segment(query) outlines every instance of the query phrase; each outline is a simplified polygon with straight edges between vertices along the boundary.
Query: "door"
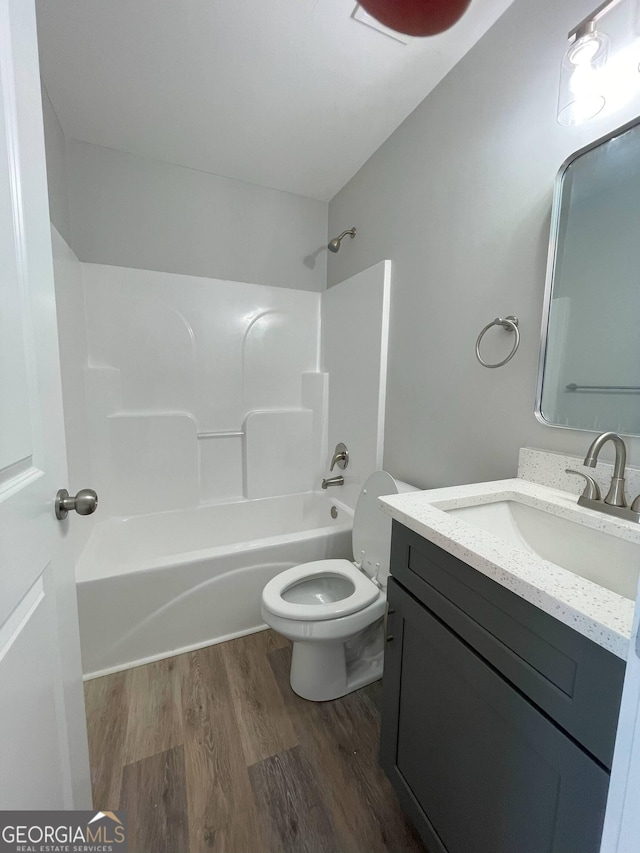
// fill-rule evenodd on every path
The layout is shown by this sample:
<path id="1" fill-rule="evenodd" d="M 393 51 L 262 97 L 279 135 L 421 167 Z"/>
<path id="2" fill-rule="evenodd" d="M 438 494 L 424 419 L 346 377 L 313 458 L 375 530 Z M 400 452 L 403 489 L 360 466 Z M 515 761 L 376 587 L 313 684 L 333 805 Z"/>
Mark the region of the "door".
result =
<path id="1" fill-rule="evenodd" d="M 61 523 L 54 516 L 55 491 L 67 484 L 48 208 L 34 2 L 30 0 L 0 0 L 0 553 L 0 769 L 0 809 L 91 808 L 91 804 L 73 565 L 67 543 L 68 524 L 83 521 L 72 517 Z"/>
<path id="2" fill-rule="evenodd" d="M 640 591 L 637 602 L 626 672 L 612 768 L 608 801 L 600 853 L 639 853 L 640 847 L 640 760 Z"/>

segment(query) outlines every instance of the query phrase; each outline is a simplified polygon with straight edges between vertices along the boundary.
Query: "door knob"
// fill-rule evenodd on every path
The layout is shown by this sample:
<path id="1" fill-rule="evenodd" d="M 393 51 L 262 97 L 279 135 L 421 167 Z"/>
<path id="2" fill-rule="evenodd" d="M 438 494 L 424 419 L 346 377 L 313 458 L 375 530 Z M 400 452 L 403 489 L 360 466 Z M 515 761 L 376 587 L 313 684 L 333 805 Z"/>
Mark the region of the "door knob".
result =
<path id="1" fill-rule="evenodd" d="M 56 493 L 55 504 L 55 510 L 56 518 L 60 520 L 65 519 L 70 511 L 74 510 L 80 515 L 88 515 L 94 513 L 98 504 L 98 497 L 96 492 L 91 489 L 82 489 L 74 496 L 70 496 L 66 489 L 61 489 Z"/>

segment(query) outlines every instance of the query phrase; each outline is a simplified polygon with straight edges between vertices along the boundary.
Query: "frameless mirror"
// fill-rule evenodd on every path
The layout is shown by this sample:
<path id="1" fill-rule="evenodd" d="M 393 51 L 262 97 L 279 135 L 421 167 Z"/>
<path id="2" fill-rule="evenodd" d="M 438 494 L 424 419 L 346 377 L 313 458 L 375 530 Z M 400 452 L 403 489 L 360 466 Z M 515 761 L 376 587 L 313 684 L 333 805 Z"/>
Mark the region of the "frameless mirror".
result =
<path id="1" fill-rule="evenodd" d="M 570 157 L 560 169 L 555 183 L 536 406 L 536 415 L 544 424 L 599 432 L 610 430 L 625 434 L 640 435 L 640 122 L 625 126 Z"/>

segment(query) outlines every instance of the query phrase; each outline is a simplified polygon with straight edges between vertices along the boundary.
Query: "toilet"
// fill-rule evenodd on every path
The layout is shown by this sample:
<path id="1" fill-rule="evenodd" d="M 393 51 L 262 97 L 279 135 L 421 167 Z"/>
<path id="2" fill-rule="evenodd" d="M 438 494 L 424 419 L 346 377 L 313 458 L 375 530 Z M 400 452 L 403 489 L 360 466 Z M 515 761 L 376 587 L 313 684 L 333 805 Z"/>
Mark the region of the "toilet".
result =
<path id="1" fill-rule="evenodd" d="M 378 500 L 379 496 L 414 491 L 414 487 L 395 479 L 385 471 L 376 471 L 366 481 L 360 493 L 354 515 L 352 539 L 354 562 L 343 559 L 320 560 L 299 565 L 282 572 L 267 583 L 263 590 L 261 610 L 264 622 L 277 632 L 293 641 L 290 683 L 294 692 L 305 699 L 320 701 L 335 699 L 379 679 L 382 675 L 384 642 L 383 621 L 386 609 L 386 589 L 390 560 L 391 518 L 381 510 Z"/>

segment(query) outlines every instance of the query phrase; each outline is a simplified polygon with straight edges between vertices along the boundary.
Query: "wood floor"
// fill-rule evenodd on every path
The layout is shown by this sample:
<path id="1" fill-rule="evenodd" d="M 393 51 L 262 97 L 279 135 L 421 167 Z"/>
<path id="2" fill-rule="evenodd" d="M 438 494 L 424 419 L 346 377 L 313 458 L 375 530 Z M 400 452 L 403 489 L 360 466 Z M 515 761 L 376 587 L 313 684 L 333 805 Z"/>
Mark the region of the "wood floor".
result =
<path id="1" fill-rule="evenodd" d="M 267 631 L 87 682 L 85 688 L 90 747 L 94 808 L 104 810 L 124 809 L 128 812 L 130 853 L 377 853 L 381 851 L 416 853 L 425 849 L 400 809 L 393 792 L 377 762 L 380 682 L 333 702 L 315 703 L 302 700 L 292 692 L 288 679 L 291 651 L 289 641 Z"/>

